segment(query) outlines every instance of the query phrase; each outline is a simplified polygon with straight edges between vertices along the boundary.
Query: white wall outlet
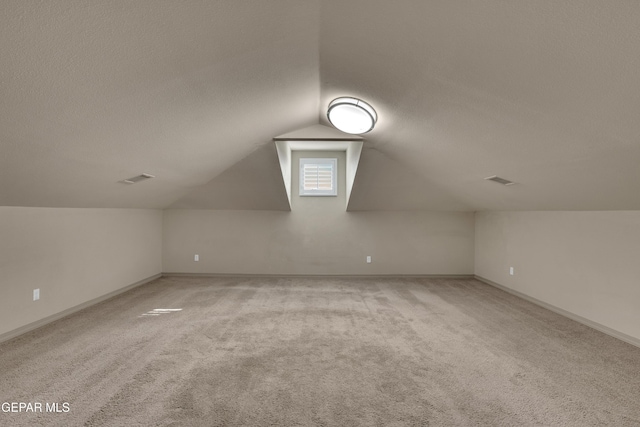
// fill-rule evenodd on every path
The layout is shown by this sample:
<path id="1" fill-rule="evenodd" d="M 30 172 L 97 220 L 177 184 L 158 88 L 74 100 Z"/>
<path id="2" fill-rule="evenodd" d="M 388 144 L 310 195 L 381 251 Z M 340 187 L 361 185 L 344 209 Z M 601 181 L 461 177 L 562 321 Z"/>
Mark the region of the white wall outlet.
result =
<path id="1" fill-rule="evenodd" d="M 371 256 L 367 256 L 366 258 L 366 262 L 369 263 L 373 262 L 372 261 L 372 257 Z"/>
<path id="2" fill-rule="evenodd" d="M 195 262 L 199 261 L 199 255 L 197 254 L 194 255 L 194 260 Z"/>
<path id="3" fill-rule="evenodd" d="M 509 273 L 512 277 L 514 274 L 514 267 L 510 267 L 509 269 Z"/>
<path id="4" fill-rule="evenodd" d="M 40 289 L 38 288 L 33 290 L 33 301 L 35 301 L 39 300 L 40 296 Z"/>

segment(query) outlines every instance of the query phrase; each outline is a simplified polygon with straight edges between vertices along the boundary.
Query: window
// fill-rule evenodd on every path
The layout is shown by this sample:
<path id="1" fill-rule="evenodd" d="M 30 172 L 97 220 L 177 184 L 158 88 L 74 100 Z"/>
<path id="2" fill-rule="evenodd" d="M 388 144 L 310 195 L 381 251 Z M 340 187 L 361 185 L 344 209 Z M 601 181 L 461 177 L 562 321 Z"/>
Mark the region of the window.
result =
<path id="1" fill-rule="evenodd" d="M 337 196 L 337 158 L 300 158 L 300 187 L 299 196 Z"/>

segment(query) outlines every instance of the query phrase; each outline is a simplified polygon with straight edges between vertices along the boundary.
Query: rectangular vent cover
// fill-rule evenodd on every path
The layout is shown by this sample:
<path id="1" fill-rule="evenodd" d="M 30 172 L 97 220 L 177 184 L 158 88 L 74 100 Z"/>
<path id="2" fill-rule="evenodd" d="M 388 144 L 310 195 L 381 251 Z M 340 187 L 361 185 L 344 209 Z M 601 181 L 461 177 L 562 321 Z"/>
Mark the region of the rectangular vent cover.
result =
<path id="1" fill-rule="evenodd" d="M 484 179 L 496 182 L 507 186 L 512 185 L 515 183 L 511 181 L 510 181 L 494 175 L 495 176 L 488 177 Z"/>
<path id="2" fill-rule="evenodd" d="M 138 182 L 152 178 L 155 178 L 155 176 L 145 173 L 141 174 L 141 175 L 126 179 L 122 182 L 129 184 L 134 184 Z"/>

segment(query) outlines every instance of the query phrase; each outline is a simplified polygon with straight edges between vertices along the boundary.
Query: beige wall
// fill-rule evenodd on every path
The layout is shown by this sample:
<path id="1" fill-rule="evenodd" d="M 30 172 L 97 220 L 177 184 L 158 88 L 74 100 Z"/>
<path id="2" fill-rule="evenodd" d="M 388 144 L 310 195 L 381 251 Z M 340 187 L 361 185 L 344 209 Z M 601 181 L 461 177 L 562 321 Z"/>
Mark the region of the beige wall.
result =
<path id="1" fill-rule="evenodd" d="M 640 281 L 640 212 L 486 212 L 474 214 L 451 212 L 347 212 L 340 206 L 344 198 L 298 198 L 296 175 L 292 212 L 267 211 L 90 209 L 0 207 L 0 335 L 112 292 L 161 272 L 232 274 L 348 274 L 363 275 L 406 274 L 475 274 L 518 292 L 636 339 L 640 339 Z M 32 302 L 33 288 L 41 288 L 41 301 Z M 367 255 L 374 257 L 372 265 L 364 262 Z M 200 255 L 199 263 L 192 260 L 195 253 Z M 512 265 L 516 275 L 508 275 Z"/>
<path id="2" fill-rule="evenodd" d="M 497 212 L 476 214 L 475 263 L 475 274 L 509 288 L 606 327 L 640 340 L 640 211 L 612 211 L 607 212 Z M 509 266 L 514 266 L 514 276 L 509 275 Z"/>
<path id="3" fill-rule="evenodd" d="M 474 218 L 472 213 L 426 212 L 346 212 L 345 152 L 306 152 L 293 151 L 292 156 L 292 212 L 203 210 L 165 210 L 163 224 L 163 267 L 165 272 L 180 273 L 247 274 L 308 274 L 312 275 L 367 274 L 473 274 Z M 298 183 L 299 157 L 338 157 L 338 197 L 300 197 Z M 372 256 L 372 264 L 365 263 L 367 254 Z M 194 254 L 199 254 L 200 261 L 194 262 Z"/>
<path id="4" fill-rule="evenodd" d="M 163 268 L 165 272 L 243 274 L 375 274 L 473 274 L 473 213 L 393 212 L 337 212 L 329 215 L 310 217 L 292 212 L 258 211 L 164 210 Z M 365 264 L 366 255 L 372 255 L 372 264 Z M 193 262 L 193 254 L 200 254 L 200 262 Z"/>
<path id="5" fill-rule="evenodd" d="M 162 214 L 160 210 L 43 208 L 0 207 L 0 335 L 24 326 L 122 288 L 161 272 Z M 32 301 L 32 291 L 39 287 L 41 296 L 39 301 Z"/>

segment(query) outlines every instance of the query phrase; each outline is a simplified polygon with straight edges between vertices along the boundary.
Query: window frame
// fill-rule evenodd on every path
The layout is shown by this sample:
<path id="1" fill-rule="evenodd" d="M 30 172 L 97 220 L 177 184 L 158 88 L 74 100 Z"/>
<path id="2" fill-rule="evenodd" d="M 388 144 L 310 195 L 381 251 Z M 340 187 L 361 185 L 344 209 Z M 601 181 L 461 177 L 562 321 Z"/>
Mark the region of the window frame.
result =
<path id="1" fill-rule="evenodd" d="M 304 197 L 336 197 L 338 194 L 338 177 L 337 173 L 338 165 L 338 158 L 310 158 L 306 157 L 299 159 L 299 196 Z M 313 190 L 308 190 L 304 188 L 305 181 L 304 180 L 304 174 L 305 166 L 310 164 L 317 165 L 331 165 L 332 171 L 332 190 L 321 190 L 317 189 Z"/>

